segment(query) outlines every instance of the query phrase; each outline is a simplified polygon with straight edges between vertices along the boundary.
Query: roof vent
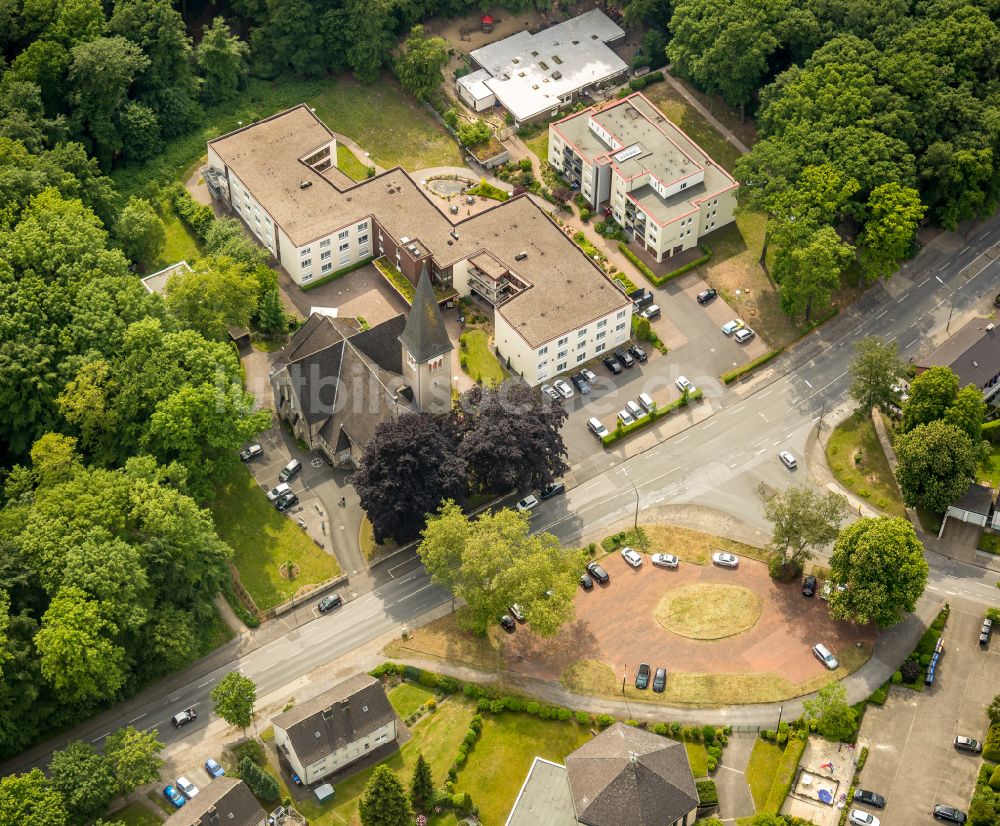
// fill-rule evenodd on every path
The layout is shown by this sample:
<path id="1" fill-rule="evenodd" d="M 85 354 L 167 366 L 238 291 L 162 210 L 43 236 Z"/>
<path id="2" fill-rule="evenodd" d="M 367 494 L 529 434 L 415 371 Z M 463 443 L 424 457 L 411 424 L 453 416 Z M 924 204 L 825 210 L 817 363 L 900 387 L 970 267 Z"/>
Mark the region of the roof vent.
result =
<path id="1" fill-rule="evenodd" d="M 312 181 L 308 180 L 304 180 L 300 182 L 299 186 L 302 190 L 306 189 L 312 185 Z"/>

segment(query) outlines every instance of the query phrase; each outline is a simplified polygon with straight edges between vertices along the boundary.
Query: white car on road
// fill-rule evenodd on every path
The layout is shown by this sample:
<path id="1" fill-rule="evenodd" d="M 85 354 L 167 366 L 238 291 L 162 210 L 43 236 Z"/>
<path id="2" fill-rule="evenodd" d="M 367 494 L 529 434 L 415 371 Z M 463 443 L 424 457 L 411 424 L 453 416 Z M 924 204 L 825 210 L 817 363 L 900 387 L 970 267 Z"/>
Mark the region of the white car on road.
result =
<path id="1" fill-rule="evenodd" d="M 664 553 L 656 553 L 651 556 L 651 563 L 655 566 L 667 568 L 678 568 L 679 564 L 679 560 L 677 556 Z"/>
<path id="2" fill-rule="evenodd" d="M 562 379 L 558 379 L 553 382 L 554 388 L 566 399 L 573 397 L 574 391 L 566 381 Z"/>
<path id="3" fill-rule="evenodd" d="M 642 558 L 640 554 L 630 547 L 626 547 L 622 549 L 621 554 L 627 563 L 634 568 L 639 568 L 642 564 Z"/>
<path id="4" fill-rule="evenodd" d="M 532 510 L 537 507 L 539 503 L 537 499 L 534 495 L 528 495 L 517 503 L 515 507 L 518 512 L 531 514 Z"/>
<path id="5" fill-rule="evenodd" d="M 712 559 L 713 563 L 722 567 L 737 568 L 739 563 L 739 557 L 730 553 L 720 551 L 713 554 Z"/>

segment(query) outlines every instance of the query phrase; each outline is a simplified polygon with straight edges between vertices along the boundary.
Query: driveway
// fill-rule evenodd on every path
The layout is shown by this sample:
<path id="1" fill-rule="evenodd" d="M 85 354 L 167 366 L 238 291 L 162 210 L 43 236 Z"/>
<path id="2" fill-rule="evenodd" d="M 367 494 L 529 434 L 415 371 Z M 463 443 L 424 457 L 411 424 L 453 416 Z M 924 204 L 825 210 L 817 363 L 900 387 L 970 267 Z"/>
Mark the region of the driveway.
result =
<path id="1" fill-rule="evenodd" d="M 667 668 L 668 672 L 694 673 L 774 673 L 796 684 L 827 674 L 825 667 L 811 654 L 811 646 L 821 641 L 835 653 L 859 641 L 873 642 L 874 632 L 830 619 L 824 601 L 801 597 L 799 583 L 780 585 L 771 580 L 765 563 L 743 558 L 737 570 L 682 562 L 677 570 L 654 568 L 646 556 L 640 569 L 631 569 L 617 552 L 600 560 L 612 579 L 610 584 L 577 591 L 575 618 L 552 639 L 541 640 L 523 626 L 506 639 L 504 655 L 509 670 L 544 679 L 559 680 L 567 666 L 577 660 L 590 659 L 605 662 L 619 675 L 630 664 L 630 679 L 640 661 Z M 747 630 L 712 641 L 683 637 L 663 628 L 654 617 L 661 598 L 676 587 L 695 583 L 730 584 L 745 587 L 761 598 L 760 618 Z"/>
<path id="2" fill-rule="evenodd" d="M 984 710 L 1000 686 L 1000 641 L 995 638 L 989 651 L 978 647 L 978 634 L 983 618 L 983 609 L 961 599 L 955 599 L 943 635 L 945 651 L 934 687 L 917 692 L 897 686 L 892 687 L 884 707 L 868 706 L 858 740 L 869 745 L 869 756 L 861 775 L 861 786 L 886 796 L 887 804 L 881 822 L 888 824 L 930 824 L 935 822 L 930 814 L 934 805 L 941 802 L 967 811 L 981 759 L 955 751 L 952 744 L 955 735 L 963 734 L 982 741 L 988 728 Z"/>

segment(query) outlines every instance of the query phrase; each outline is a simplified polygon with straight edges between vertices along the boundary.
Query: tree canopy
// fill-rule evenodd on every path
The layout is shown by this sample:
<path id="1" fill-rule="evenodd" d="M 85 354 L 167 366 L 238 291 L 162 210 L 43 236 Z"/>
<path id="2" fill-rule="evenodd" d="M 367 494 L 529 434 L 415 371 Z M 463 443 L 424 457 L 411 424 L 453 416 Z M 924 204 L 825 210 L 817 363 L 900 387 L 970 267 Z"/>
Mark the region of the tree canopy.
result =
<path id="1" fill-rule="evenodd" d="M 907 373 L 907 365 L 899 358 L 896 342 L 887 343 L 877 336 L 869 336 L 855 343 L 855 355 L 851 366 L 852 382 L 849 395 L 858 403 L 860 411 L 868 415 L 875 406 L 887 411 L 890 405 L 899 405 L 899 392 L 894 389 Z"/>
<path id="2" fill-rule="evenodd" d="M 948 506 L 965 494 L 973 480 L 980 454 L 979 450 L 962 430 L 952 424 L 940 420 L 920 425 L 907 433 L 897 435 L 894 446 L 897 458 L 896 476 L 904 503 L 911 507 L 921 507 L 933 513 L 943 513 Z"/>
<path id="3" fill-rule="evenodd" d="M 252 722 L 256 697 L 256 684 L 250 679 L 238 671 L 228 673 L 212 690 L 211 695 L 216 710 L 220 716 L 232 725 L 236 725 L 245 730 Z"/>
<path id="4" fill-rule="evenodd" d="M 764 504 L 764 516 L 774 524 L 772 539 L 772 549 L 784 560 L 800 563 L 810 558 L 813 551 L 829 544 L 835 540 L 839 532 L 839 527 L 848 514 L 849 506 L 845 497 L 835 492 L 827 491 L 820 493 L 808 486 L 793 486 L 768 498 Z"/>
<path id="5" fill-rule="evenodd" d="M 860 519 L 842 530 L 834 545 L 830 561 L 831 578 L 836 582 L 848 586 L 843 590 L 834 590 L 829 599 L 830 610 L 832 617 L 862 624 L 873 623 L 885 629 L 901 621 L 906 613 L 912 612 L 926 585 L 929 567 L 924 559 L 923 547 L 909 522 L 903 518 L 881 517 Z"/>
<path id="6" fill-rule="evenodd" d="M 442 37 L 427 37 L 423 25 L 417 25 L 412 28 L 401 52 L 395 62 L 395 70 L 402 86 L 413 94 L 418 101 L 423 101 L 435 92 L 444 80 L 442 70 L 448 64 L 448 42 Z"/>

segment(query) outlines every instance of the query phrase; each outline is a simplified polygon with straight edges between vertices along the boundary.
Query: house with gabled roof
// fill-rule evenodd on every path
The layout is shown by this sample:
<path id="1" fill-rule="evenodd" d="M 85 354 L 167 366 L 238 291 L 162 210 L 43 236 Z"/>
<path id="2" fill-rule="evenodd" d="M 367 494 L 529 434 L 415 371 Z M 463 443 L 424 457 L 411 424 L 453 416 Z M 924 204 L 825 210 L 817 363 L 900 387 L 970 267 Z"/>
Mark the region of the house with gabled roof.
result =
<path id="1" fill-rule="evenodd" d="M 380 681 L 366 674 L 360 674 L 340 683 L 320 695 L 285 712 L 272 719 L 276 746 L 282 758 L 307 786 L 346 767 L 376 750 L 395 742 L 397 735 L 397 718 Z"/>
<path id="2" fill-rule="evenodd" d="M 187 800 L 186 804 L 166 821 L 169 826 L 265 826 L 268 817 L 246 784 L 241 780 L 228 777 L 219 777 L 200 789 L 196 796 Z"/>
<path id="3" fill-rule="evenodd" d="M 684 744 L 632 726 L 616 723 L 569 755 L 564 766 L 536 757 L 506 822 L 506 826 L 689 826 L 695 822 L 699 799 Z"/>

